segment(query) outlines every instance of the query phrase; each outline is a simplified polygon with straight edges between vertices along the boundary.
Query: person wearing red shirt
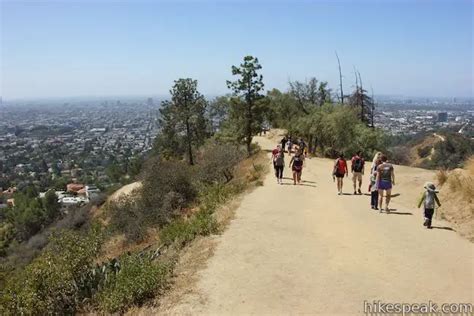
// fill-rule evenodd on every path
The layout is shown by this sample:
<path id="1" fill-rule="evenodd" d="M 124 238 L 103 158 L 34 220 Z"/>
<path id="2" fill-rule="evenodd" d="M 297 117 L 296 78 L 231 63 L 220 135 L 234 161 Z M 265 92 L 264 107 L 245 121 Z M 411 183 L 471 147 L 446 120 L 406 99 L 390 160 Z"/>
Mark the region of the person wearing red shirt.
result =
<path id="1" fill-rule="evenodd" d="M 337 180 L 337 185 L 338 195 L 342 195 L 343 182 L 344 174 L 347 178 L 348 174 L 348 170 L 346 160 L 344 159 L 344 155 L 341 153 L 337 159 L 336 159 L 333 170 L 333 175 Z"/>

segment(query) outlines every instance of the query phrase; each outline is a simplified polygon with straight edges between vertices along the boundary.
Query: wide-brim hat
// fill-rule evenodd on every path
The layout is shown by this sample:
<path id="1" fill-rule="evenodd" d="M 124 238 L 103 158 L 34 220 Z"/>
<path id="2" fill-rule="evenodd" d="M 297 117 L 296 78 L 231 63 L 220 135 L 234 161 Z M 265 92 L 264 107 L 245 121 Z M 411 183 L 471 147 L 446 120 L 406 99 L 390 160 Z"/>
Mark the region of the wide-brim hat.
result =
<path id="1" fill-rule="evenodd" d="M 436 186 L 431 182 L 426 182 L 424 186 L 424 188 L 433 192 L 437 192 L 435 193 L 439 192 L 436 190 Z"/>

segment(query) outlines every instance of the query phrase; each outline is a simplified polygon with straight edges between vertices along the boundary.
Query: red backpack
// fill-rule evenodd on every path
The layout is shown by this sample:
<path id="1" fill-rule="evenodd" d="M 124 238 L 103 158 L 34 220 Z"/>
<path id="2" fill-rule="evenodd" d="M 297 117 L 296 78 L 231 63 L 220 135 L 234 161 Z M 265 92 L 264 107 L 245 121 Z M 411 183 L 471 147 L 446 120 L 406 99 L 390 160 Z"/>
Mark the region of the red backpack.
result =
<path id="1" fill-rule="evenodd" d="M 345 160 L 338 158 L 337 162 L 336 163 L 336 172 L 340 174 L 344 174 L 346 170 L 347 166 Z"/>

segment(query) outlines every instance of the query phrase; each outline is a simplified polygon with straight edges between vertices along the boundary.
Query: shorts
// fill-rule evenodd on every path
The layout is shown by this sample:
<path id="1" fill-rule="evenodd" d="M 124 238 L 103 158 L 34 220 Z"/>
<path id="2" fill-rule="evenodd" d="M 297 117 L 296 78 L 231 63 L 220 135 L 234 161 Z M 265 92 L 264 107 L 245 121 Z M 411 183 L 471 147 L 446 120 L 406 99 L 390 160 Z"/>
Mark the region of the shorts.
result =
<path id="1" fill-rule="evenodd" d="M 388 190 L 392 189 L 392 185 L 391 181 L 385 180 L 381 180 L 378 184 L 377 186 L 378 190 Z"/>
<path id="2" fill-rule="evenodd" d="M 335 176 L 337 178 L 344 178 L 344 173 L 337 173 L 336 171 Z"/>
<path id="3" fill-rule="evenodd" d="M 298 168 L 292 167 L 292 171 L 297 173 L 301 173 L 302 172 L 302 168 L 296 169 Z"/>
<path id="4" fill-rule="evenodd" d="M 362 181 L 362 173 L 360 172 L 353 172 L 353 176 L 352 179 L 354 183 L 358 181 Z"/>

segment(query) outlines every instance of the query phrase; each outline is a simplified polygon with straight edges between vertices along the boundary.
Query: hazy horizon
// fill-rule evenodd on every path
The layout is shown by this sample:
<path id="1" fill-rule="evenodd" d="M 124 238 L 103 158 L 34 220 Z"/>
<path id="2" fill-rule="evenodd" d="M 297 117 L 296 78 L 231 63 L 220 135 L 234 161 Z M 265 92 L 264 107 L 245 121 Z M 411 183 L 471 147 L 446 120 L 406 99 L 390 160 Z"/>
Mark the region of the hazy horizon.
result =
<path id="1" fill-rule="evenodd" d="M 200 93 L 211 96 L 229 93 L 225 81 L 231 79 L 231 66 L 239 64 L 245 54 L 259 57 L 266 89 L 287 90 L 289 80 L 304 80 L 314 76 L 319 80 L 327 81 L 335 93 L 339 88 L 336 50 L 340 58 L 344 79 L 344 89 L 347 94 L 354 85 L 354 66 L 361 74 L 364 85 L 369 91 L 373 88 L 374 94 L 430 98 L 473 98 L 473 3 L 467 0 L 451 1 L 359 1 L 355 3 L 347 1 L 254 1 L 233 1 L 222 3 L 208 1 L 148 2 L 105 1 L 74 2 L 58 1 L 44 2 L 36 1 L 24 2 L 2 1 L 1 6 L 1 91 L 2 101 L 43 99 L 166 96 L 175 79 L 189 77 L 198 80 Z"/>

